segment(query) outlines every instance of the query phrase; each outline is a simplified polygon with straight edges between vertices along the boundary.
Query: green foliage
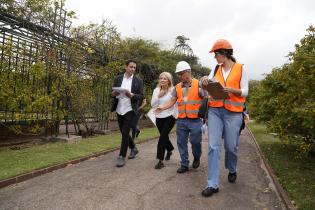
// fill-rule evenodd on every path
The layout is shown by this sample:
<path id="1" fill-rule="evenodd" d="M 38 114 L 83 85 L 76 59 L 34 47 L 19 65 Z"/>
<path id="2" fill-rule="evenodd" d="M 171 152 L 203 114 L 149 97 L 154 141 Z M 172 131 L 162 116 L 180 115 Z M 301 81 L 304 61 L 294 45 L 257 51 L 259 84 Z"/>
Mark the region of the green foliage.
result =
<path id="1" fill-rule="evenodd" d="M 30 132 L 34 134 L 39 134 L 41 130 L 41 126 L 38 124 L 34 125 L 34 126 L 30 128 Z"/>
<path id="2" fill-rule="evenodd" d="M 49 5 L 50 4 L 50 0 L 27 0 L 25 4 L 25 5 L 27 8 L 31 8 L 32 10 L 32 12 L 41 12 L 46 9 Z"/>
<path id="3" fill-rule="evenodd" d="M 9 131 L 13 132 L 11 133 L 21 134 L 22 133 L 21 128 L 21 126 L 19 125 L 10 125 L 12 126 L 8 126 Z"/>
<path id="4" fill-rule="evenodd" d="M 296 50 L 289 54 L 290 63 L 284 65 L 280 68 L 275 69 L 262 81 L 251 90 L 251 99 L 249 108 L 252 116 L 256 117 L 257 120 L 267 122 L 271 130 L 280 134 L 283 138 L 290 142 L 302 142 L 299 147 L 298 151 L 307 153 L 315 149 L 315 94 L 314 90 L 315 84 L 315 30 L 311 25 L 307 30 L 308 34 L 301 40 L 300 44 L 296 45 Z"/>
<path id="5" fill-rule="evenodd" d="M 107 20 L 103 20 L 101 24 L 92 23 L 88 25 L 83 25 L 73 29 L 72 34 L 73 38 L 77 40 L 78 42 L 86 44 L 87 48 L 87 52 L 86 59 L 88 64 L 93 66 L 94 65 L 101 66 L 105 67 L 109 62 L 117 59 L 118 57 L 117 52 L 119 51 L 121 40 L 120 35 L 115 26 L 111 22 Z"/>
<path id="6" fill-rule="evenodd" d="M 54 11 L 54 8 L 59 8 L 63 6 L 65 1 L 66 0 L 27 0 L 23 1 L 9 0 L 2 0 L 1 4 L 2 4 L 3 9 L 4 8 L 9 12 L 20 18 L 30 19 L 30 17 L 39 16 L 42 18 L 49 18 L 49 14 Z"/>
<path id="7" fill-rule="evenodd" d="M 259 85 L 260 85 L 260 81 L 256 80 L 249 80 L 249 93 L 253 93 L 257 91 L 258 91 Z M 252 94 L 248 95 L 246 102 L 247 100 L 247 103 L 250 103 L 251 99 L 251 95 Z"/>
<path id="8" fill-rule="evenodd" d="M 209 75 L 209 74 L 211 70 L 208 68 L 204 67 L 199 64 L 193 64 L 191 68 L 192 68 L 192 73 L 194 77 L 198 79 L 202 77 L 202 76 Z"/>

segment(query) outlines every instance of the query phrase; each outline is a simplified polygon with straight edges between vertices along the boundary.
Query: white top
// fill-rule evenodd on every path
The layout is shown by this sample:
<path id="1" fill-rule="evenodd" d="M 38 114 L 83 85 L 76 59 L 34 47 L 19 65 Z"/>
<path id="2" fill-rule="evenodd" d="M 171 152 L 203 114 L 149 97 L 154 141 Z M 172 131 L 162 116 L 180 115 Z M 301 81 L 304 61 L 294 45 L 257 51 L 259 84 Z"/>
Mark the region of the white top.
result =
<path id="1" fill-rule="evenodd" d="M 164 104 L 169 101 L 172 97 L 172 95 L 171 94 L 174 88 L 171 88 L 166 94 L 159 98 L 158 97 L 159 91 L 160 93 L 160 88 L 158 87 L 154 89 L 152 96 L 151 102 L 151 106 L 154 108 L 158 107 L 160 105 Z M 174 116 L 176 115 L 175 111 L 176 112 L 174 105 L 170 108 L 162 111 L 160 113 L 156 114 L 156 118 L 165 118 L 172 115 Z"/>
<path id="2" fill-rule="evenodd" d="M 243 65 L 242 70 L 242 75 L 240 84 L 241 96 L 242 96 L 246 97 L 248 94 L 248 74 L 246 70 Z M 227 70 L 228 71 L 222 69 L 224 81 L 225 79 L 225 82 L 227 78 L 231 71 L 231 68 Z M 214 72 L 214 71 L 215 70 L 211 71 L 208 77 L 209 79 L 213 79 L 214 75 L 213 76 Z"/>
<path id="3" fill-rule="evenodd" d="M 132 110 L 131 102 L 130 98 L 125 95 L 121 96 L 122 93 L 115 98 L 118 98 L 118 104 L 116 110 L 116 111 L 119 115 L 123 115 Z M 131 93 L 131 87 L 132 83 L 133 75 L 130 77 L 128 79 L 124 73 L 123 82 L 122 80 L 121 88 L 123 88 L 129 90 Z"/>

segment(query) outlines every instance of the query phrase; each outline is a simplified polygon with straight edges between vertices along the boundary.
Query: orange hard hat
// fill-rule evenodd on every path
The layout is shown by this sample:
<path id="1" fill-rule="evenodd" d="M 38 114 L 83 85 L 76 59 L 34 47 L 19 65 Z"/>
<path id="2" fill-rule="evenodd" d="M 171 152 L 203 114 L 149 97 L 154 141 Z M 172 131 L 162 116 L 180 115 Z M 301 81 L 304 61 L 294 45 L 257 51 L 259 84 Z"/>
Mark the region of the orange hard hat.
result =
<path id="1" fill-rule="evenodd" d="M 217 50 L 222 49 L 233 49 L 232 46 L 227 40 L 223 39 L 218 39 L 214 44 L 212 47 L 211 51 L 210 49 L 210 53 L 211 53 Z"/>

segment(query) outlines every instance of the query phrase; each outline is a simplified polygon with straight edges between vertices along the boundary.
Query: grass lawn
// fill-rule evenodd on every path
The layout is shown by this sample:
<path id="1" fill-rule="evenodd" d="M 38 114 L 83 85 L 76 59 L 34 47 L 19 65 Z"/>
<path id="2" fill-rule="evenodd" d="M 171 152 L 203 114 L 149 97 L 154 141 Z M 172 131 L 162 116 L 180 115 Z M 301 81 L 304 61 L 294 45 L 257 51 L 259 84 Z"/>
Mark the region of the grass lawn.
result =
<path id="1" fill-rule="evenodd" d="M 94 137 L 83 139 L 79 141 L 71 143 L 61 142 L 50 143 L 39 145 L 34 145 L 17 150 L 13 150 L 8 148 L 0 148 L 0 180 L 6 179 L 18 175 L 38 169 L 66 162 L 70 160 L 89 155 L 94 153 L 112 149 L 115 148 L 120 147 L 121 137 L 120 133 L 113 133 L 113 134 Z M 157 137 L 159 134 L 157 128 L 146 128 L 141 130 L 141 132 L 137 140 L 137 142 L 143 141 L 150 138 Z"/>
<path id="2" fill-rule="evenodd" d="M 278 137 L 275 137 L 267 133 L 266 126 L 264 125 L 253 122 L 248 124 L 248 125 L 255 137 L 259 144 L 261 149 L 281 184 L 284 189 L 288 192 L 289 196 L 295 203 L 299 209 L 308 210 L 315 210 L 315 157 L 313 154 L 311 157 L 300 159 L 296 158 L 295 155 L 296 145 L 290 145 L 281 143 Z"/>

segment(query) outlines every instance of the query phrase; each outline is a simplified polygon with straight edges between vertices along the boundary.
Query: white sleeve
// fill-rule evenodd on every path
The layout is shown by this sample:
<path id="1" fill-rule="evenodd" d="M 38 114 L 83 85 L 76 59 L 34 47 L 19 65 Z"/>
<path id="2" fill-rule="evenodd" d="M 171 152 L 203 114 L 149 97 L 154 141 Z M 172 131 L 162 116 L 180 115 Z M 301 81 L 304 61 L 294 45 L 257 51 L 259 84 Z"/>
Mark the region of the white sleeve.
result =
<path id="1" fill-rule="evenodd" d="M 240 84 L 241 94 L 242 96 L 246 97 L 248 94 L 248 74 L 246 68 L 245 69 L 243 65 L 242 69 L 243 67 L 242 72 L 242 76 Z"/>
<path id="2" fill-rule="evenodd" d="M 212 79 L 214 76 L 214 70 L 215 69 L 211 70 L 210 74 L 208 75 L 208 79 Z"/>
<path id="3" fill-rule="evenodd" d="M 158 94 L 159 92 L 159 88 L 155 88 L 152 95 L 151 104 L 152 107 L 157 107 L 159 104 Z"/>

